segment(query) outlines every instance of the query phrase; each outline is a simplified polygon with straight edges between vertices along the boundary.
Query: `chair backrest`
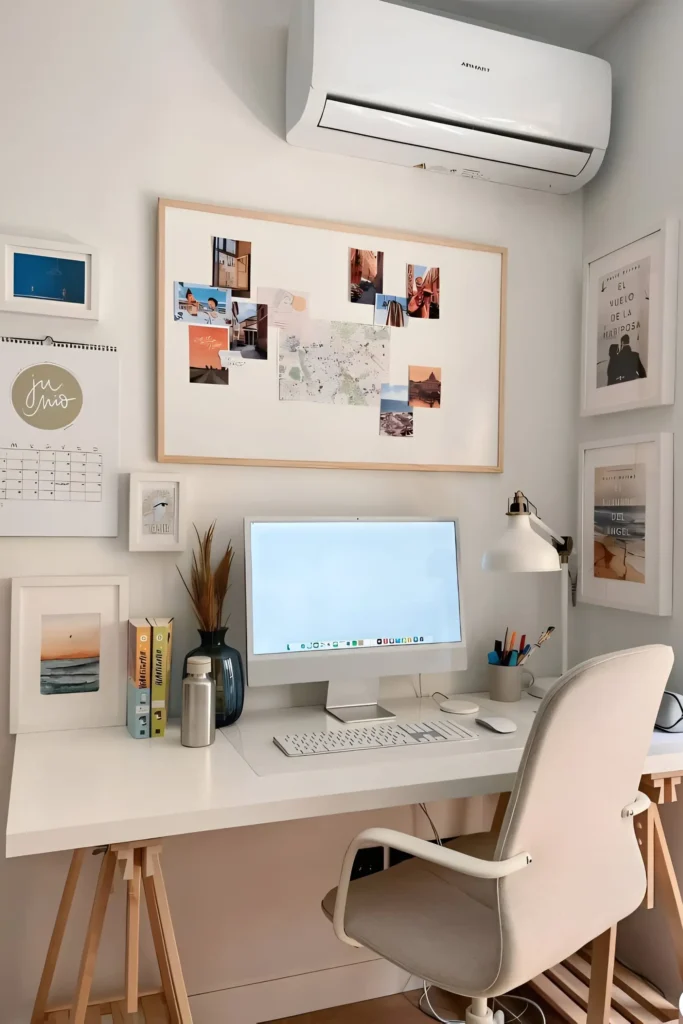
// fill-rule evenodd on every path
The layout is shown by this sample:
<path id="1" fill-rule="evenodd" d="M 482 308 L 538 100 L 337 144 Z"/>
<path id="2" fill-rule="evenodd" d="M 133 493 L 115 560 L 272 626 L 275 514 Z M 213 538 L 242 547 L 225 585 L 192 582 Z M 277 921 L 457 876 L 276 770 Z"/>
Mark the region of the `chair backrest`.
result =
<path id="1" fill-rule="evenodd" d="M 637 908 L 645 892 L 645 874 L 632 819 L 622 817 L 622 809 L 636 797 L 662 694 L 673 664 L 672 648 L 655 644 L 586 661 L 562 677 L 542 701 L 528 739 L 495 852 L 496 860 L 527 851 L 533 859 L 527 868 L 498 882 L 498 904 L 501 928 L 501 968 L 496 988 L 505 990 L 527 980 L 571 954 Z"/>

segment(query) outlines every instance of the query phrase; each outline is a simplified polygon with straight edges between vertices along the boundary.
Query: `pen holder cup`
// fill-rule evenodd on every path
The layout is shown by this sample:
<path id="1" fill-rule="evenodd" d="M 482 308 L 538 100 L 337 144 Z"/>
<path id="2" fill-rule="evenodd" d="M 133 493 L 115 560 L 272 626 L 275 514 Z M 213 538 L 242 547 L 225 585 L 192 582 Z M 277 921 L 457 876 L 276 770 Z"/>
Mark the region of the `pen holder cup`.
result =
<path id="1" fill-rule="evenodd" d="M 515 702 L 521 699 L 523 685 L 523 676 L 525 669 L 521 666 L 513 666 L 507 667 L 499 665 L 488 665 L 489 679 L 489 695 L 491 700 L 502 702 Z"/>

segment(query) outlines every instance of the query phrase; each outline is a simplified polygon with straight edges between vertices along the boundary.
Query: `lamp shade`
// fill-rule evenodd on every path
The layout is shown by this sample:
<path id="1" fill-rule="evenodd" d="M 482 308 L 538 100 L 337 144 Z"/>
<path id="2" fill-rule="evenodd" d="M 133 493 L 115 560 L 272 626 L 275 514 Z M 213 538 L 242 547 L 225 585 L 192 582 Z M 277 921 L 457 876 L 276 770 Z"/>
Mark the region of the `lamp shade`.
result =
<path id="1" fill-rule="evenodd" d="M 561 567 L 559 555 L 554 546 L 532 529 L 530 514 L 513 514 L 508 516 L 507 528 L 500 540 L 483 555 L 482 568 L 489 571 L 512 572 L 539 572 L 560 571 Z"/>

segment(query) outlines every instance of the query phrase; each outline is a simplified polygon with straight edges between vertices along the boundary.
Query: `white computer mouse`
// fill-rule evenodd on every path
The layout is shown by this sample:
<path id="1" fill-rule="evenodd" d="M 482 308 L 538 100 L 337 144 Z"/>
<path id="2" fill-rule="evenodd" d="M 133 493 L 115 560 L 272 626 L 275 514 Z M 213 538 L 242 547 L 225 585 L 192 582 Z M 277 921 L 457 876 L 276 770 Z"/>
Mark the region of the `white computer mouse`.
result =
<path id="1" fill-rule="evenodd" d="M 497 733 L 512 733 L 517 731 L 517 725 L 509 719 L 498 716 L 481 716 L 474 719 L 477 723 Z"/>

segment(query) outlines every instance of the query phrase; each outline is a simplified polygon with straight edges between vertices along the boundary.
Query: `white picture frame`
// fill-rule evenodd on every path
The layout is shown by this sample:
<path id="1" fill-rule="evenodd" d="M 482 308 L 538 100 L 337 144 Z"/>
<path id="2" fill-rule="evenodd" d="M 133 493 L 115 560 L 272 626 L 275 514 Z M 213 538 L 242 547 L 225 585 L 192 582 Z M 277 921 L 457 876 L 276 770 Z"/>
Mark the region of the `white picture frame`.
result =
<path id="1" fill-rule="evenodd" d="M 579 600 L 586 603 L 659 616 L 671 616 L 673 606 L 673 433 L 653 433 L 581 443 L 579 461 L 581 477 L 579 517 Z"/>
<path id="2" fill-rule="evenodd" d="M 36 314 L 78 319 L 95 320 L 99 319 L 99 257 L 96 249 L 82 244 L 5 235 L 0 235 L 0 311 Z M 74 264 L 67 272 L 62 289 L 65 298 L 52 297 L 52 287 L 41 289 L 47 274 L 53 282 L 60 273 L 67 271 L 68 264 Z M 30 290 L 34 287 L 44 294 L 33 297 Z M 17 258 L 23 261 L 20 279 Z M 35 274 L 35 282 L 31 283 L 31 273 Z M 74 293 L 69 299 L 69 289 Z"/>
<path id="3" fill-rule="evenodd" d="M 129 582 L 127 577 L 105 576 L 12 578 L 11 585 L 10 719 L 11 734 L 126 725 L 126 631 L 129 612 Z M 95 636 L 96 652 L 87 645 L 91 636 Z"/>
<path id="4" fill-rule="evenodd" d="M 129 550 L 136 552 L 178 552 L 186 549 L 187 531 L 185 510 L 186 498 L 186 485 L 183 478 L 165 473 L 134 472 L 130 474 L 129 515 Z M 155 495 L 158 500 L 155 506 Z"/>
<path id="5" fill-rule="evenodd" d="M 679 221 L 672 218 L 652 230 L 585 261 L 584 266 L 581 389 L 580 413 L 583 417 L 672 404 L 675 396 L 675 359 L 677 330 Z M 625 345 L 622 340 L 626 335 L 629 340 Z"/>

